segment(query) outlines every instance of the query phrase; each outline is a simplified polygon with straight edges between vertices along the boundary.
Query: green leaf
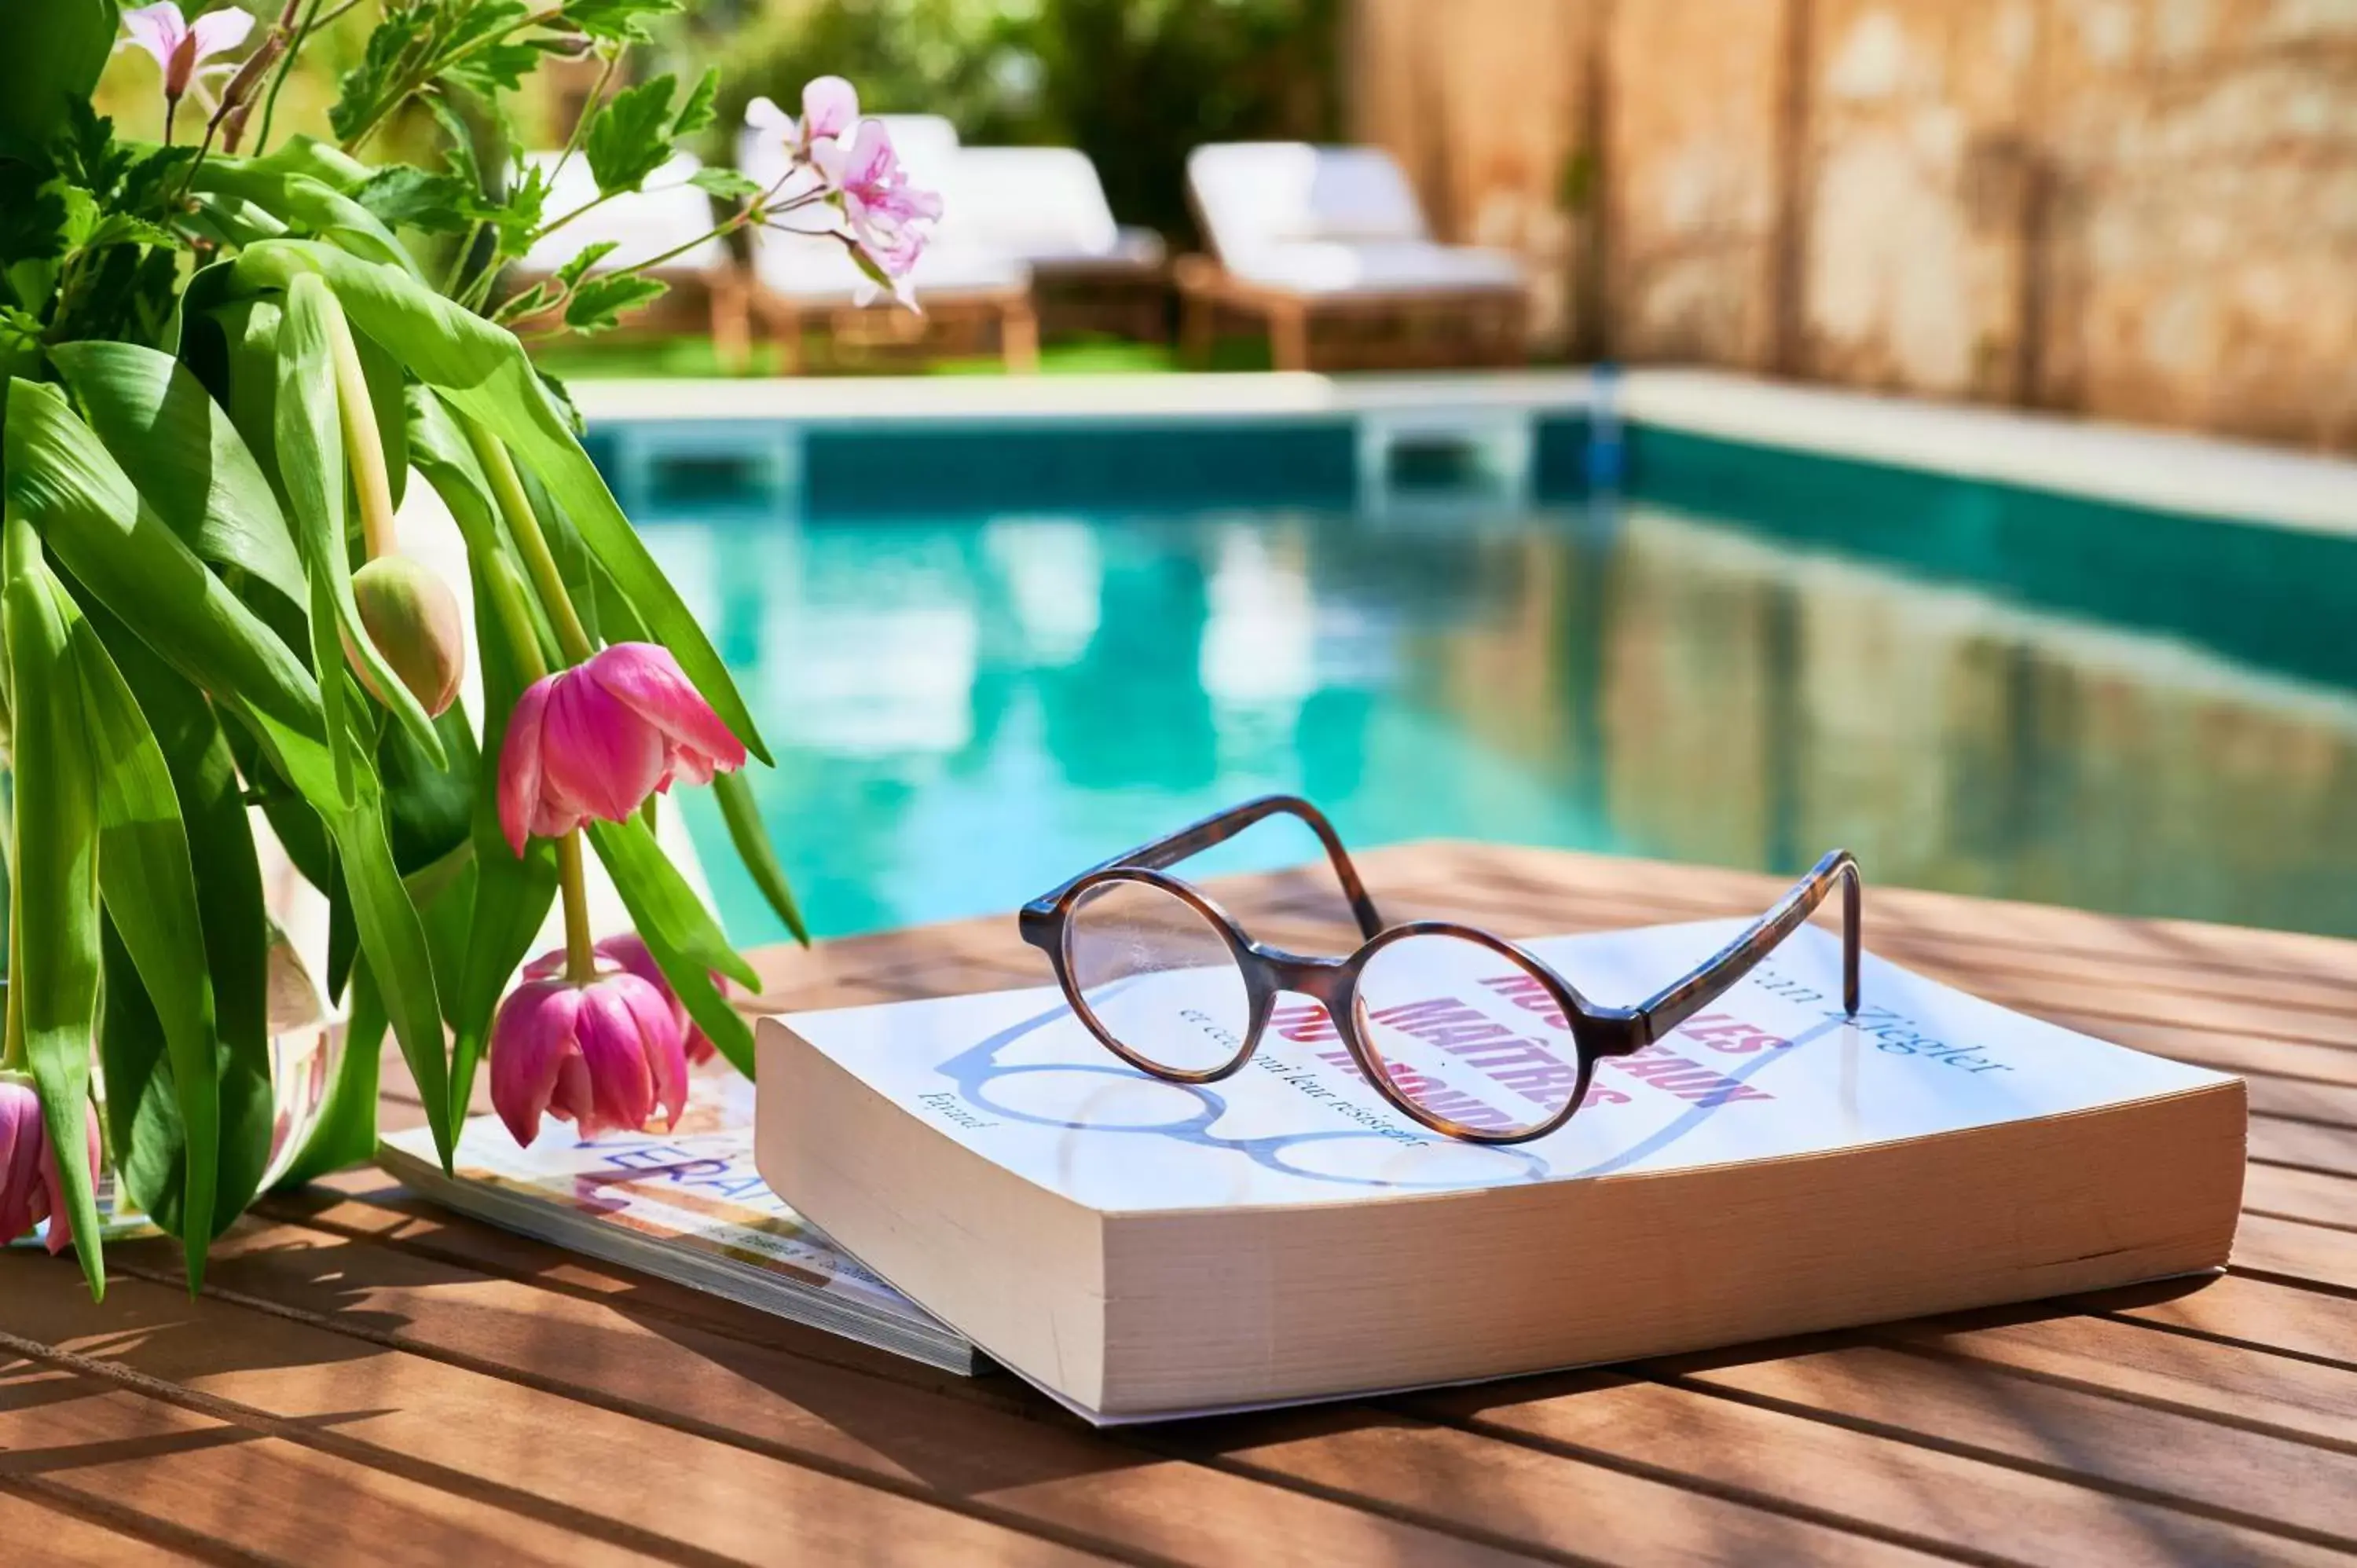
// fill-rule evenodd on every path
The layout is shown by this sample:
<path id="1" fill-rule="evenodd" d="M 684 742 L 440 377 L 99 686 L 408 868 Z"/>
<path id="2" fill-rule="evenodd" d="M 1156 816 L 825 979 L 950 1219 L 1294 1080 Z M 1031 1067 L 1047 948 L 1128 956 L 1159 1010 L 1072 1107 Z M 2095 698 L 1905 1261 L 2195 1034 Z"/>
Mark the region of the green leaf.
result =
<path id="1" fill-rule="evenodd" d="M 463 179 L 450 175 L 436 174 L 407 165 L 394 165 L 375 171 L 356 199 L 387 226 L 407 226 L 433 232 L 462 232 L 470 225 L 479 192 Z"/>
<path id="2" fill-rule="evenodd" d="M 295 536 L 307 570 L 311 663 L 317 676 L 339 805 L 351 800 L 353 785 L 352 741 L 343 711 L 349 699 L 341 645 L 347 628 L 359 627 L 351 594 L 344 524 L 346 488 L 341 427 L 326 316 L 328 289 L 315 279 L 302 278 L 287 290 L 278 345 L 274 436 L 279 472 L 295 525 Z M 372 641 L 362 633 L 355 648 L 372 649 Z"/>
<path id="3" fill-rule="evenodd" d="M 314 271 L 328 278 L 355 326 L 393 352 L 415 379 L 438 390 L 454 411 L 498 435 L 541 480 L 572 521 L 654 639 L 667 647 L 721 718 L 760 761 L 772 760 L 723 661 L 675 588 L 668 582 L 539 381 L 515 338 L 392 270 L 362 263 L 330 248 L 303 242 L 277 241 L 255 246 L 238 258 L 239 273 L 253 282 L 281 286 L 298 272 Z"/>
<path id="4" fill-rule="evenodd" d="M 72 109 L 85 105 L 97 85 L 113 44 L 118 23 L 113 0 L 20 0 L 7 9 L 8 48 L 0 53 L 0 134 L 25 146 L 44 146 L 64 123 Z"/>
<path id="5" fill-rule="evenodd" d="M 8 504 L 30 521 L 71 575 L 184 675 L 213 695 L 324 739 L 318 688 L 289 648 L 211 572 L 142 499 L 95 435 L 77 418 L 59 390 L 17 379 L 8 387 L 5 474 Z"/>
<path id="6" fill-rule="evenodd" d="M 406 441 L 412 465 L 425 476 L 453 517 L 464 536 L 470 556 L 500 549 L 495 502 L 470 447 L 447 409 L 430 390 L 414 384 L 405 389 Z"/>
<path id="7" fill-rule="evenodd" d="M 390 727 L 378 746 L 378 766 L 385 794 L 389 838 L 395 864 L 405 877 L 425 871 L 468 842 L 479 764 L 475 736 L 461 705 L 456 703 L 435 721 L 443 745 L 447 764 L 438 767 L 423 753 L 404 730 Z"/>
<path id="8" fill-rule="evenodd" d="M 504 41 L 485 46 L 449 69 L 447 79 L 467 88 L 487 101 L 495 101 L 500 94 L 518 91 L 549 51 L 536 41 Z"/>
<path id="9" fill-rule="evenodd" d="M 669 134 L 674 140 L 688 137 L 708 127 L 716 118 L 716 109 L 720 76 L 718 67 L 708 67 L 691 90 L 670 127 Z"/>
<path id="10" fill-rule="evenodd" d="M 269 162 L 215 156 L 199 166 L 190 181 L 192 190 L 212 197 L 221 197 L 255 205 L 316 238 L 332 243 L 362 259 L 392 265 L 422 278 L 417 263 L 381 217 L 361 200 L 355 199 L 324 180 Z"/>
<path id="11" fill-rule="evenodd" d="M 355 965 L 342 1056 L 327 1103 L 307 1143 L 277 1184 L 280 1190 L 294 1189 L 325 1175 L 371 1160 L 376 1151 L 377 1105 L 382 1042 L 387 1027 L 386 1011 L 368 966 L 363 962 Z"/>
<path id="12" fill-rule="evenodd" d="M 716 774 L 711 784 L 737 853 L 758 887 L 797 942 L 807 949 L 812 941 L 794 897 L 768 834 L 747 778 L 740 772 Z"/>
<path id="13" fill-rule="evenodd" d="M 749 1078 L 754 1071 L 751 1030 L 714 984 L 711 972 L 719 971 L 759 993 L 759 976 L 727 942 L 714 918 L 642 822 L 635 818 L 626 823 L 592 822 L 587 831 L 639 933 L 680 1001 L 726 1058 Z"/>
<path id="14" fill-rule="evenodd" d="M 690 177 L 688 183 L 723 200 L 733 201 L 748 199 L 759 195 L 766 188 L 761 182 L 735 169 L 707 166 Z"/>
<path id="15" fill-rule="evenodd" d="M 194 872 L 206 965 L 213 993 L 221 1129 L 214 1234 L 226 1230 L 256 1193 L 272 1154 L 276 1111 L 268 1023 L 271 930 L 250 820 L 227 733 L 206 698 L 98 605 L 81 606 L 141 708 L 169 769 Z M 150 1213 L 165 1218 L 171 1210 L 135 1192 Z M 122 1082 L 109 1065 L 109 1111 Z M 108 993 L 108 1025 L 113 1026 L 114 992 Z"/>
<path id="16" fill-rule="evenodd" d="M 13 863 L 19 918 L 16 961 L 7 998 L 20 1020 L 27 1062 L 38 1088 L 46 1126 L 65 1190 L 80 1261 L 94 1298 L 102 1297 L 105 1284 L 89 1140 L 90 1069 L 97 1020 L 100 961 L 94 764 L 70 654 L 68 631 L 30 523 L 12 504 L 5 523 L 5 577 L 0 604 L 5 612 L 12 713 L 16 828 Z"/>
<path id="17" fill-rule="evenodd" d="M 678 13 L 681 0 L 570 0 L 565 11 L 565 21 L 574 28 L 593 38 L 618 43 L 640 43 L 651 41 L 653 36 L 649 25 L 652 20 Z"/>
<path id="18" fill-rule="evenodd" d="M 440 17 L 440 7 L 422 5 L 386 8 L 369 37 L 361 60 L 339 79 L 339 96 L 329 111 L 329 124 L 336 137 L 350 145 L 393 107 L 404 81 L 404 70 L 414 52 L 427 48 L 427 36 Z"/>
<path id="19" fill-rule="evenodd" d="M 352 438 L 382 439 L 375 422 L 362 427 L 346 402 L 361 393 L 335 367 L 339 346 L 352 341 L 329 286 L 317 277 L 296 278 L 287 292 L 280 344 L 276 425 L 278 459 L 311 585 L 313 654 L 339 786 L 348 789 L 351 761 L 339 713 L 349 696 L 339 682 L 346 650 L 361 662 L 378 698 L 437 767 L 447 763 L 431 718 L 382 658 L 359 620 L 344 527 L 345 443 Z"/>
<path id="20" fill-rule="evenodd" d="M 156 514 L 201 558 L 218 566 L 250 574 L 300 607 L 307 595 L 301 563 L 269 482 L 229 416 L 180 362 L 154 349 L 121 343 L 84 342 L 59 345 L 50 355 L 91 427 Z"/>
<path id="21" fill-rule="evenodd" d="M 381 976 L 387 1012 L 423 1101 L 446 1170 L 450 1166 L 453 1130 L 447 1097 L 448 1067 L 443 1018 L 425 926 L 393 864 L 381 808 L 371 787 L 354 809 L 329 817 L 363 951 L 371 969 Z"/>
<path id="22" fill-rule="evenodd" d="M 566 326 L 578 333 L 592 334 L 618 327 L 622 315 L 641 306 L 668 292 L 668 285 L 662 281 L 646 276 L 623 274 L 591 277 L 576 286 L 566 303 L 564 317 Z"/>
<path id="23" fill-rule="evenodd" d="M 639 190 L 647 177 L 668 162 L 673 151 L 669 131 L 676 79 L 667 73 L 615 94 L 595 113 L 583 146 L 600 194 Z"/>
<path id="24" fill-rule="evenodd" d="M 171 774 L 148 723 L 95 629 L 52 580 L 48 585 L 64 616 L 74 673 L 84 706 L 95 769 L 100 887 L 106 912 L 159 1026 L 177 1101 L 185 1175 L 177 1212 L 192 1290 L 201 1283 L 206 1246 L 214 1233 L 221 1126 L 213 995 L 193 865 Z M 110 993 L 110 1008 L 124 999 Z"/>
<path id="25" fill-rule="evenodd" d="M 392 856 L 381 788 L 367 751 L 356 749 L 350 797 L 339 798 L 332 757 L 315 729 L 299 731 L 255 714 L 254 730 L 273 765 L 318 810 L 335 846 L 337 862 L 363 954 L 379 979 L 396 1038 L 426 1106 L 430 1126 L 447 1169 L 452 1155 L 452 1126 L 447 1097 L 448 1069 L 437 988 L 425 927 Z"/>
<path id="26" fill-rule="evenodd" d="M 606 256 L 619 248 L 619 242 L 604 241 L 587 245 L 559 268 L 554 275 L 555 281 L 568 290 L 577 284 Z"/>

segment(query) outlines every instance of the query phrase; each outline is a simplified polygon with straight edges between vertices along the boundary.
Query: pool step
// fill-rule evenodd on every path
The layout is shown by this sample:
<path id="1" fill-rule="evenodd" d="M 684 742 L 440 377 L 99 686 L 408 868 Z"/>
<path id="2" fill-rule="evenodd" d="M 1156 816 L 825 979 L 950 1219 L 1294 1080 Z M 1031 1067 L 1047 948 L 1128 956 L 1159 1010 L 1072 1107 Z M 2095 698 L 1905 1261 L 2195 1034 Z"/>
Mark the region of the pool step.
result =
<path id="1" fill-rule="evenodd" d="M 1356 433 L 1358 505 L 1362 513 L 1381 518 L 1437 506 L 1458 507 L 1471 499 L 1515 511 L 1527 508 L 1533 500 L 1537 425 L 1532 410 L 1520 406 L 1425 409 L 1369 409 L 1358 413 Z"/>
<path id="2" fill-rule="evenodd" d="M 783 510 L 799 510 L 805 465 L 803 426 L 779 421 L 754 419 L 633 423 L 613 426 L 607 448 L 610 486 L 627 508 L 662 508 L 730 495 L 774 498 Z"/>

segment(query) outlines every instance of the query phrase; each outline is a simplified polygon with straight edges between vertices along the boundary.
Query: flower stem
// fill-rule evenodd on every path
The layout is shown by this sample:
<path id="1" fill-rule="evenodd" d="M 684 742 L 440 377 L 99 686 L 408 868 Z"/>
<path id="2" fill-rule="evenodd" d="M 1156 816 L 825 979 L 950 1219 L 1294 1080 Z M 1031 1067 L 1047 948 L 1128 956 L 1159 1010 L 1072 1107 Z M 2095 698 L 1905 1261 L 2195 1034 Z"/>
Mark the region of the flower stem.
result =
<path id="1" fill-rule="evenodd" d="M 329 295 L 330 306 L 324 312 L 348 460 L 361 514 L 366 555 L 373 561 L 397 549 L 394 513 L 387 467 L 371 397 L 355 340 L 340 307 L 335 306 Z"/>
<path id="2" fill-rule="evenodd" d="M 16 812 L 12 798 L 9 813 L 8 901 L 7 977 L 5 1004 L 5 1034 L 0 1036 L 0 1069 L 22 1069 L 26 1053 L 19 987 L 21 973 L 21 900 L 19 895 L 19 875 L 21 865 L 15 840 Z"/>
<path id="3" fill-rule="evenodd" d="M 586 984 L 596 978 L 595 950 L 589 925 L 580 830 L 576 828 L 555 840 L 565 927 L 566 979 L 575 985 Z"/>
<path id="4" fill-rule="evenodd" d="M 579 663 L 596 651 L 576 610 L 544 535 L 508 452 L 499 440 L 471 419 L 463 421 L 470 443 L 485 473 L 537 594 L 557 636 L 561 651 L 567 662 Z"/>
<path id="5" fill-rule="evenodd" d="M 527 686 L 548 673 L 548 667 L 527 602 L 528 591 L 511 559 L 500 549 L 483 563 L 484 583 L 511 642 L 523 683 Z"/>

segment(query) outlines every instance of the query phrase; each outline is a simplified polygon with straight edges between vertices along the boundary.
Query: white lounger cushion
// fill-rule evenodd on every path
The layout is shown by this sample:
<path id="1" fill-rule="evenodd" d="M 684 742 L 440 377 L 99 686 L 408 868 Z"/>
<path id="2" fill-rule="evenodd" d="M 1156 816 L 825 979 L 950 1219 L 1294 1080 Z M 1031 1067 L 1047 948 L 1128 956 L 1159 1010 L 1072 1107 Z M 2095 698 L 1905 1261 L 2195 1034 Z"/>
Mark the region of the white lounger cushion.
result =
<path id="1" fill-rule="evenodd" d="M 781 297 L 806 303 L 854 303 L 869 282 L 838 239 L 761 231 L 757 232 L 752 251 L 755 273 L 763 286 Z M 952 242 L 930 246 L 920 256 L 909 280 L 919 304 L 976 295 L 1022 291 L 1029 285 L 1029 269 L 1020 260 Z"/>
<path id="2" fill-rule="evenodd" d="M 517 264 L 525 273 L 541 276 L 554 272 L 592 243 L 611 241 L 619 246 L 592 269 L 603 272 L 656 256 L 711 232 L 716 218 L 706 193 L 687 183 L 703 166 L 693 155 L 678 154 L 648 179 L 640 191 L 616 196 L 538 242 Z M 580 208 L 597 197 L 596 182 L 586 157 L 576 152 L 557 174 L 543 211 L 551 220 Z M 663 272 L 701 272 L 728 263 L 726 247 L 720 241 L 707 237 L 659 269 Z M 555 166 L 561 155 L 544 152 L 527 155 L 528 162 L 543 170 Z"/>
<path id="3" fill-rule="evenodd" d="M 1322 241 L 1275 244 L 1245 253 L 1228 265 L 1232 274 L 1254 283 L 1314 295 L 1392 294 L 1516 288 L 1523 283 L 1519 264 L 1512 254 L 1495 250 L 1445 245 L 1427 241 L 1400 241 L 1357 243 Z"/>
<path id="4" fill-rule="evenodd" d="M 1380 149 L 1289 143 L 1235 143 L 1199 146 L 1189 156 L 1189 181 L 1208 238 L 1229 273 L 1246 281 L 1312 294 L 1440 292 L 1522 285 L 1520 263 L 1507 252 L 1443 244 L 1433 241 L 1415 197 L 1395 162 Z"/>
<path id="5" fill-rule="evenodd" d="M 963 147 L 958 152 L 953 184 L 964 214 L 964 230 L 988 247 L 1042 266 L 1115 263 L 1145 268 L 1158 264 L 1164 253 L 1160 237 L 1148 230 L 1119 226 L 1112 211 L 1092 160 L 1075 148 L 1022 147 Z"/>

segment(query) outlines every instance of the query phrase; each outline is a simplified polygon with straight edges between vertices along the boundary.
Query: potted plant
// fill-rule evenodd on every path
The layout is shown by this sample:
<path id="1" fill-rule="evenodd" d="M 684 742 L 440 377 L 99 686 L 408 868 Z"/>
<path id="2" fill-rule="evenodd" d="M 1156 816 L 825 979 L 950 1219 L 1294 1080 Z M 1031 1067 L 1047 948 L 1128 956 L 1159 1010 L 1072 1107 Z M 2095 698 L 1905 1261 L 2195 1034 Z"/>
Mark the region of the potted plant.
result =
<path id="1" fill-rule="evenodd" d="M 753 878 L 799 938 L 794 905 L 738 768 L 769 755 L 728 671 L 585 455 L 563 388 L 536 371 L 511 326 L 594 332 L 662 288 L 637 267 L 598 272 L 599 247 L 522 295 L 498 295 L 504 264 L 570 220 L 509 145 L 505 101 L 552 55 L 597 60 L 601 81 L 567 151 L 594 170 L 599 202 L 635 189 L 711 118 L 715 77 L 608 90 L 673 0 L 387 0 L 329 115 L 336 141 L 273 134 L 278 91 L 319 26 L 351 5 L 291 0 L 266 23 L 230 6 L 188 18 L 169 2 L 119 14 L 113 0 L 9 0 L 17 27 L 0 64 L 0 607 L 9 759 L 7 987 L 0 1060 L 0 1243 L 48 1219 L 51 1250 L 73 1240 L 94 1294 L 103 1289 L 99 1192 L 108 1184 L 183 1244 L 193 1289 L 210 1241 L 252 1202 L 273 1165 L 269 999 L 273 940 L 249 805 L 330 903 L 329 992 L 349 1001 L 349 1036 L 320 1127 L 283 1171 L 296 1179 L 371 1154 L 379 1045 L 389 1029 L 414 1077 L 444 1161 L 487 1052 L 497 1105 L 521 1137 L 547 1112 L 595 1129 L 677 1113 L 688 1056 L 713 1050 L 749 1075 L 752 1042 L 726 990 L 756 978 L 653 839 L 655 798 L 676 786 L 710 786 Z M 716 230 L 769 222 L 835 233 L 882 291 L 898 291 L 939 204 L 905 182 L 878 122 L 860 120 L 847 83 L 813 82 L 799 116 L 763 111 L 793 154 L 791 173 L 768 188 L 720 169 L 699 177 L 725 209 Z M 465 533 L 484 711 L 455 702 L 469 644 L 449 586 L 400 551 L 395 516 L 413 483 L 428 485 Z M 91 107 L 100 71 L 118 47 L 154 55 L 167 103 L 162 143 L 128 141 Z M 586 854 L 602 860 L 637 930 L 593 944 L 581 893 Z M 432 166 L 381 160 L 386 125 L 424 113 L 440 127 Z M 514 982 L 552 903 L 562 901 L 568 941 Z"/>

